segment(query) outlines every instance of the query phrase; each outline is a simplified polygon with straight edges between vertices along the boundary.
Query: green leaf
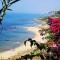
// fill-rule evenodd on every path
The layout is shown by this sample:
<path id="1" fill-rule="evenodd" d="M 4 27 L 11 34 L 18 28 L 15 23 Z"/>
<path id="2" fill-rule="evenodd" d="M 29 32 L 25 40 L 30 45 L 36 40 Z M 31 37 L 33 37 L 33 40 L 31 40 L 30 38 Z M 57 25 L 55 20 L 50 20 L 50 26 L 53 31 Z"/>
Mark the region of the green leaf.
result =
<path id="1" fill-rule="evenodd" d="M 8 9 L 6 10 L 12 11 L 12 9 Z"/>
<path id="2" fill-rule="evenodd" d="M 2 10 L 1 8 L 0 11 L 0 15 L 2 11 Z"/>
<path id="3" fill-rule="evenodd" d="M 12 6 L 12 4 L 17 2 L 21 0 L 15 0 L 10 3 Z"/>

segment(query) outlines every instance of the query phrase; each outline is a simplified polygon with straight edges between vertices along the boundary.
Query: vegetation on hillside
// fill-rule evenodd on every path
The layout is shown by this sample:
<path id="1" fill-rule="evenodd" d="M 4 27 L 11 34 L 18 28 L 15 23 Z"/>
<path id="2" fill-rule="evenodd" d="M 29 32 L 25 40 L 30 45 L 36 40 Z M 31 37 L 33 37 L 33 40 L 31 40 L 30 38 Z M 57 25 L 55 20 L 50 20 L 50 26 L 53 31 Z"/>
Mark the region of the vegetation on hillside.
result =
<path id="1" fill-rule="evenodd" d="M 40 60 L 58 60 L 60 57 L 59 57 L 60 55 L 59 55 L 60 52 L 59 52 L 59 49 L 57 49 L 57 46 L 58 46 L 58 48 L 59 48 L 59 42 L 55 38 L 57 38 L 55 36 L 57 36 L 57 35 L 54 35 L 54 33 L 53 32 L 49 32 L 49 29 L 47 33 L 49 33 L 50 35 L 45 38 L 49 41 L 47 43 L 41 43 L 40 44 L 36 42 L 36 40 L 33 40 L 30 38 L 24 42 L 24 44 L 26 46 L 26 42 L 29 41 L 31 44 L 30 44 L 31 48 L 33 45 L 36 45 L 36 47 L 37 49 L 36 49 L 29 54 L 27 53 L 27 54 L 18 58 L 16 60 L 28 60 L 28 59 L 33 60 L 34 57 L 41 57 L 39 58 Z M 36 60 L 38 60 L 37 58 Z M 51 31 L 51 30 L 50 30 Z M 53 38 L 54 37 L 54 38 Z M 55 41 L 56 40 L 56 41 Z M 57 43 L 58 43 L 58 44 Z"/>
<path id="2" fill-rule="evenodd" d="M 31 44 L 30 43 L 31 48 L 34 44 L 35 45 L 37 49 L 33 51 L 29 54 L 27 54 L 23 56 L 20 56 L 22 57 L 15 60 L 25 60 L 23 59 L 28 60 L 28 59 L 32 60 L 34 56 L 35 57 L 36 55 L 36 57 L 40 57 L 40 60 L 60 60 L 60 20 L 57 20 L 57 23 L 55 19 L 54 21 L 52 20 L 49 25 L 51 27 L 47 30 L 45 30 L 47 34 L 48 32 L 49 34 L 50 35 L 44 38 L 48 40 L 47 43 L 40 43 L 40 44 L 35 41 L 37 40 L 33 40 L 30 38 L 24 42 L 24 43 L 26 47 L 26 43 L 28 40 Z M 55 15 L 53 16 L 58 17 L 60 16 L 60 11 L 55 12 Z M 45 19 L 44 17 L 43 19 Z M 36 60 L 38 60 L 37 58 Z"/>
<path id="3" fill-rule="evenodd" d="M 59 17 L 60 19 L 60 10 L 58 11 L 56 11 L 48 12 L 49 16 L 54 17 Z M 47 22 L 48 21 L 48 17 L 46 16 L 47 17 L 39 18 L 37 19 L 40 20 Z"/>

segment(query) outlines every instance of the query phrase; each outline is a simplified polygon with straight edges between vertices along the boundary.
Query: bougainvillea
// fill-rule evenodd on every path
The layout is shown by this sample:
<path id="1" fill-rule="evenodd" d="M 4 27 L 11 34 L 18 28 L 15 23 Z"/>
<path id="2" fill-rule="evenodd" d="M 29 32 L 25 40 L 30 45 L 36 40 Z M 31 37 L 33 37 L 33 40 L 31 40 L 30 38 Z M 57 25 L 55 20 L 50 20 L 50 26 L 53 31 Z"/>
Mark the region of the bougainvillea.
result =
<path id="1" fill-rule="evenodd" d="M 57 18 L 54 18 L 48 17 L 49 23 L 51 24 L 49 24 L 52 31 L 53 32 L 58 32 L 60 28 L 60 19 L 56 17 Z"/>
<path id="2" fill-rule="evenodd" d="M 60 60 L 60 18 L 54 17 L 51 18 L 51 17 L 48 17 L 49 23 L 48 24 L 49 25 L 52 32 L 52 38 L 53 38 L 52 40 L 54 40 L 55 44 L 52 45 L 52 42 L 47 45 L 51 45 L 50 47 L 51 47 L 52 52 L 55 53 L 57 57 L 57 60 Z M 50 23 L 50 24 L 49 24 Z M 55 41 L 56 41 L 56 42 Z"/>
<path id="3" fill-rule="evenodd" d="M 60 18 L 52 17 L 54 18 L 48 17 L 49 23 L 48 21 L 48 25 L 51 27 L 47 30 L 46 30 L 48 34 L 49 32 L 49 36 L 46 37 L 46 39 L 48 39 L 47 43 L 43 44 L 45 43 L 39 43 L 41 44 L 38 43 L 34 40 L 33 40 L 30 38 L 24 42 L 24 43 L 26 47 L 26 43 L 28 40 L 31 44 L 31 48 L 33 45 L 36 45 L 37 49 L 37 52 L 39 49 L 39 52 L 35 54 L 36 51 L 33 52 L 33 54 L 27 55 L 26 55 L 23 57 L 27 60 L 29 60 L 25 58 L 28 58 L 29 55 L 30 60 L 31 60 L 31 57 L 38 56 L 40 56 L 41 60 L 60 60 Z"/>

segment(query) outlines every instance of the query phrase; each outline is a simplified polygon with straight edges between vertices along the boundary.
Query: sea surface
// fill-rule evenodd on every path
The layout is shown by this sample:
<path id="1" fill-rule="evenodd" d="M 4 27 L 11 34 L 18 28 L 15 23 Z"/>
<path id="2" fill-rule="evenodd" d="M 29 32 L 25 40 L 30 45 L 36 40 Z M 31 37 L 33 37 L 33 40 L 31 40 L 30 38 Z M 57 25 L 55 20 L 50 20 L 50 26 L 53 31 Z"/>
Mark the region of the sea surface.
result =
<path id="1" fill-rule="evenodd" d="M 7 13 L 4 18 L 2 22 L 2 25 L 0 25 L 0 52 L 7 51 L 5 50 L 10 50 L 10 49 L 18 47 L 22 42 L 29 38 L 32 38 L 34 35 L 34 33 L 26 30 L 24 27 L 31 26 L 35 26 L 39 24 L 41 24 L 41 22 L 37 22 L 33 20 L 36 18 L 40 18 L 45 16 L 47 15 L 41 14 L 33 14 L 19 13 Z"/>

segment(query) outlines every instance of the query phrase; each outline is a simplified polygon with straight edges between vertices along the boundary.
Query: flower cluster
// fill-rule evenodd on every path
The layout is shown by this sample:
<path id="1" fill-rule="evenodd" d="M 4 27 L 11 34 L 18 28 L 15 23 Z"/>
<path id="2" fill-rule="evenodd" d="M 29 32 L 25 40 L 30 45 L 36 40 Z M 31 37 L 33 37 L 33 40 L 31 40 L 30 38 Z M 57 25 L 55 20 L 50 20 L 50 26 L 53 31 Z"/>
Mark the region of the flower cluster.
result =
<path id="1" fill-rule="evenodd" d="M 53 54 L 55 54 L 57 56 L 57 60 L 60 60 L 60 18 L 54 17 L 53 18 L 49 17 L 48 18 L 48 25 L 49 25 L 52 32 L 51 34 L 53 42 L 49 42 L 47 43 L 48 45 L 51 49 Z"/>

